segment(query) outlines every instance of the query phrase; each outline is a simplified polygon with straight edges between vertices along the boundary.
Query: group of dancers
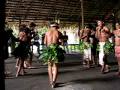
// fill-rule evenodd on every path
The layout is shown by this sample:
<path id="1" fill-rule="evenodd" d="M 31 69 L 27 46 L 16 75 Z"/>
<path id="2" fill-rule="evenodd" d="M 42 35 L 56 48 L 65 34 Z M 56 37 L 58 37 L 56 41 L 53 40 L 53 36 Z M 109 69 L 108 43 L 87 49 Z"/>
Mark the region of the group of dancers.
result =
<path id="1" fill-rule="evenodd" d="M 92 30 L 94 29 L 89 25 L 86 25 L 84 29 L 80 30 L 79 35 L 80 41 L 83 41 L 86 47 L 87 48 L 83 48 L 83 64 L 88 68 L 90 68 L 91 63 L 91 61 L 93 66 L 95 63 L 96 55 L 98 58 L 98 62 L 101 67 L 101 71 L 102 73 L 106 73 L 109 72 L 109 67 L 107 57 L 108 54 L 105 53 L 104 45 L 105 47 L 106 42 L 110 42 L 114 44 L 115 55 L 117 59 L 118 63 L 118 73 L 116 74 L 120 75 L 120 24 L 118 23 L 116 23 L 116 30 L 115 30 L 112 32 L 106 27 L 103 21 L 99 20 L 98 19 L 96 30 Z M 55 22 L 52 22 L 49 26 L 49 30 L 45 33 L 44 37 L 44 41 L 45 47 L 49 47 L 48 50 L 49 48 L 48 53 L 50 50 L 52 54 L 45 54 L 44 58 L 42 59 L 46 58 L 48 59 L 46 63 L 48 64 L 48 69 L 49 81 L 52 88 L 54 88 L 55 87 L 58 74 L 58 64 L 61 57 L 60 55 L 64 55 L 63 52 L 59 52 L 59 50 L 58 49 L 61 44 L 63 44 L 62 34 L 59 30 L 59 24 Z M 34 30 L 37 24 L 31 23 L 29 27 L 29 28 L 25 25 L 21 25 L 20 28 L 18 38 L 15 40 L 19 43 L 18 45 L 12 53 L 17 59 L 16 67 L 17 67 L 16 77 L 17 77 L 22 74 L 23 76 L 25 72 L 24 68 L 27 67 L 31 67 L 32 63 L 32 53 L 30 48 L 31 44 L 31 38 L 32 40 L 35 36 L 35 32 Z M 97 45 L 99 45 L 99 51 L 98 55 L 96 53 Z M 111 42 L 110 39 L 110 38 L 112 38 Z M 29 59 L 29 60 L 26 59 L 30 58 Z M 55 60 L 56 58 L 57 60 L 57 61 Z M 53 55 L 55 56 L 50 56 Z M 91 46 L 92 44 L 92 48 Z"/>
<path id="2" fill-rule="evenodd" d="M 103 21 L 98 19 L 97 24 L 96 30 L 92 30 L 94 29 L 90 26 L 92 25 L 86 25 L 84 29 L 80 30 L 79 36 L 81 41 L 83 42 L 86 47 L 84 47 L 83 52 L 83 62 L 84 66 L 87 66 L 85 67 L 90 68 L 91 65 L 95 65 L 97 59 L 98 61 L 98 63 L 101 67 L 101 73 L 108 73 L 110 70 L 109 61 L 107 57 L 110 53 L 114 53 L 113 54 L 115 53 L 115 56 L 117 60 L 118 64 L 118 70 L 117 75 L 120 75 L 120 24 L 118 23 L 115 24 L 115 30 L 114 30 L 111 32 L 109 28 L 106 26 L 105 25 Z M 107 52 L 105 51 L 109 48 L 110 48 Z M 106 44 L 111 43 L 108 45 Z M 109 53 L 107 53 L 108 51 Z M 111 52 L 112 51 L 114 52 Z"/>
<path id="3" fill-rule="evenodd" d="M 113 51 L 112 53 L 115 52 L 115 57 L 117 58 L 118 66 L 118 70 L 117 74 L 119 77 L 120 73 L 120 41 L 120 24 L 118 23 L 115 24 L 115 28 L 117 28 L 111 32 L 107 26 L 105 26 L 104 22 L 100 20 L 98 20 L 97 23 L 98 27 L 97 25 L 96 30 L 92 30 L 94 29 L 89 25 L 86 25 L 84 29 L 80 30 L 79 35 L 80 41 L 82 41 L 83 42 L 85 47 L 83 49 L 83 63 L 88 67 L 86 68 L 90 68 L 91 63 L 91 61 L 93 66 L 95 63 L 96 56 L 98 56 L 98 63 L 101 67 L 101 73 L 108 73 L 110 71 L 109 67 L 110 67 L 108 62 L 110 61 L 108 59 L 107 61 L 108 52 Z M 51 46 L 52 44 L 52 47 L 48 49 L 54 50 L 55 48 L 57 49 L 55 45 L 61 45 L 62 41 L 61 34 L 58 30 L 59 29 L 59 25 L 56 23 L 52 23 L 49 29 L 47 33 L 46 31 L 44 42 L 47 47 Z M 58 74 L 58 67 L 59 59 L 58 62 L 54 62 L 53 58 L 50 58 L 52 59 L 48 59 L 48 71 L 50 84 L 54 89 L 56 81 Z M 57 51 L 56 53 L 56 57 L 59 53 Z M 96 52 L 97 49 L 99 49 L 97 53 Z M 105 50 L 110 49 L 107 51 Z M 97 47 L 99 46 L 99 48 Z M 49 54 L 48 57 L 49 58 Z M 110 50 L 111 49 L 113 50 Z"/>

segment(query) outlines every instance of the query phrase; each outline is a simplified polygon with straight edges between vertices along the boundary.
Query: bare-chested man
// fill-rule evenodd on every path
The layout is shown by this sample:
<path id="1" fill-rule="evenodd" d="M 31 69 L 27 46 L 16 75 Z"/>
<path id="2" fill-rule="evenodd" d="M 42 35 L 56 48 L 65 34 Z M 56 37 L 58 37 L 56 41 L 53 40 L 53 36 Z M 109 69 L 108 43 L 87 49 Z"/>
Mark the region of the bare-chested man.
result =
<path id="1" fill-rule="evenodd" d="M 61 34 L 58 30 L 59 29 L 59 25 L 58 24 L 53 22 L 52 24 L 51 22 L 50 28 L 48 32 L 46 32 L 44 41 L 44 45 L 45 43 L 47 47 L 48 46 L 52 44 L 56 44 L 59 45 L 60 40 L 61 42 L 60 38 Z M 50 83 L 52 87 L 53 88 L 54 88 L 56 81 L 58 73 L 58 67 L 57 63 L 53 62 L 50 60 L 48 62 L 48 71 Z"/>
<path id="2" fill-rule="evenodd" d="M 80 39 L 82 39 L 84 44 L 85 44 L 86 47 L 84 49 L 84 56 L 83 65 L 88 68 L 90 68 L 91 54 L 90 40 L 91 29 L 90 29 L 89 25 L 87 26 L 86 24 L 85 29 L 82 30 L 80 37 Z"/>
<path id="3" fill-rule="evenodd" d="M 117 75 L 119 75 L 120 77 L 120 24 L 118 23 L 116 23 L 115 27 L 116 25 L 116 29 L 113 33 L 115 37 L 115 55 L 117 59 L 118 63 L 118 71 Z"/>
<path id="4" fill-rule="evenodd" d="M 96 28 L 96 38 L 97 38 L 99 42 L 99 47 L 100 45 L 99 50 L 99 63 L 101 66 L 102 67 L 101 70 L 102 73 L 105 73 L 109 71 L 107 63 L 106 53 L 105 55 L 104 50 L 104 46 L 107 41 L 108 41 L 110 34 L 110 33 L 109 29 L 105 26 L 103 21 L 99 20 L 97 22 L 98 26 Z"/>

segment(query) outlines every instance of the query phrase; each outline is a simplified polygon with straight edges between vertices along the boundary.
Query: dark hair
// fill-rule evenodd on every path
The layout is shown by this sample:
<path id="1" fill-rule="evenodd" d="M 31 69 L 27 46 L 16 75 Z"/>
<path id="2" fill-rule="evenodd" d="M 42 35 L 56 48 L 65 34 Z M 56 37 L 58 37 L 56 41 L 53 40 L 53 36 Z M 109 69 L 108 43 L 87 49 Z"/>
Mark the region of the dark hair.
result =
<path id="1" fill-rule="evenodd" d="M 104 21 L 100 19 L 95 21 L 98 22 L 99 21 L 104 23 Z"/>
<path id="2" fill-rule="evenodd" d="M 93 26 L 90 24 L 85 25 L 86 28 L 93 29 Z"/>
<path id="3" fill-rule="evenodd" d="M 27 26 L 25 24 L 21 24 L 19 28 L 19 32 L 24 31 L 25 31 L 25 30 Z"/>
<path id="4" fill-rule="evenodd" d="M 30 25 L 30 27 L 35 27 L 37 25 L 33 22 L 31 22 Z"/>
<path id="5" fill-rule="evenodd" d="M 6 25 L 9 23 L 5 22 L 5 26 Z"/>

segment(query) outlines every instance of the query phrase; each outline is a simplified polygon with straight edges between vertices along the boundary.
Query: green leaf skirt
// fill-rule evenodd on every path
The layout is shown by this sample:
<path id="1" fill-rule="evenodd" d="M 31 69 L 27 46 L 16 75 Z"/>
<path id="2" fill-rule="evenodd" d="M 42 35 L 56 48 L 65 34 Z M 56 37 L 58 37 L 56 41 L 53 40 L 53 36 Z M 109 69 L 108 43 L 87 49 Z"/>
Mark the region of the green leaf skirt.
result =
<path id="1" fill-rule="evenodd" d="M 65 52 L 62 48 L 58 47 L 60 46 L 56 44 L 52 44 L 42 50 L 42 52 L 39 58 L 41 60 L 45 63 L 43 64 L 48 64 L 48 62 L 59 63 L 59 62 L 63 62 L 65 58 L 64 55 Z"/>
<path id="2" fill-rule="evenodd" d="M 79 46 L 80 53 L 84 53 L 84 49 L 87 49 L 93 47 L 92 44 L 82 41 L 80 41 Z"/>
<path id="3" fill-rule="evenodd" d="M 104 49 L 105 54 L 113 53 L 114 51 L 114 44 L 108 41 L 105 43 L 103 50 Z M 99 51 L 99 47 L 100 47 L 98 43 L 97 47 L 97 51 Z"/>

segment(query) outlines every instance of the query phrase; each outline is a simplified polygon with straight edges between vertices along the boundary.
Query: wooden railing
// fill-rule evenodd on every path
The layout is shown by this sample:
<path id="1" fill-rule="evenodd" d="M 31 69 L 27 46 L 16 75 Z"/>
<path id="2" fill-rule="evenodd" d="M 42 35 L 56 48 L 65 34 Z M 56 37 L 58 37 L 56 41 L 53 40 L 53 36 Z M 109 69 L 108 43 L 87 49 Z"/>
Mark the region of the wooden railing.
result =
<path id="1" fill-rule="evenodd" d="M 74 53 L 78 52 L 79 54 L 79 44 L 69 44 L 68 47 L 68 49 L 70 53 Z"/>
<path id="2" fill-rule="evenodd" d="M 80 52 L 79 49 L 79 44 L 68 44 L 68 53 L 79 53 Z M 40 45 L 40 50 L 43 50 L 41 49 L 45 46 L 44 45 Z M 33 49 L 33 45 L 31 45 L 31 49 L 33 52 L 34 47 Z M 64 50 L 67 52 L 67 49 Z M 17 47 L 18 42 L 16 45 Z M 63 45 L 62 48 L 64 49 Z M 11 52 L 11 51 L 10 50 L 10 52 Z"/>

